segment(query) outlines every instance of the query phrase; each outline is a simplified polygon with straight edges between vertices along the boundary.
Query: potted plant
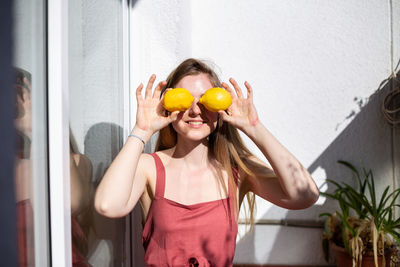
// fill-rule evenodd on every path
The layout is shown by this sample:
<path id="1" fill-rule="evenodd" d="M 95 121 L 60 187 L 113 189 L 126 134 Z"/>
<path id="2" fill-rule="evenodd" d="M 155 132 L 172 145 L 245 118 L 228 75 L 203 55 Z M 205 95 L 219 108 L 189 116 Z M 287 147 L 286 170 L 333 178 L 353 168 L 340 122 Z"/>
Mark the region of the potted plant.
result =
<path id="1" fill-rule="evenodd" d="M 351 163 L 344 161 L 337 162 L 350 169 L 357 179 L 358 189 L 344 182 L 340 183 L 329 179 L 326 181 L 336 187 L 333 193 L 321 192 L 319 193 L 338 202 L 339 209 L 332 213 L 321 213 L 320 217 L 324 216 L 328 217 L 325 223 L 323 237 L 323 248 L 326 260 L 329 260 L 329 245 L 331 245 L 336 252 L 336 258 L 338 266 L 342 267 L 353 266 L 351 267 L 382 266 L 389 267 L 391 256 L 400 243 L 400 215 L 396 219 L 393 215 L 393 211 L 394 207 L 399 206 L 396 202 L 400 195 L 400 188 L 389 193 L 390 186 L 387 186 L 381 195 L 377 197 L 373 174 L 371 170 L 367 171 L 364 167 L 361 174 Z"/>

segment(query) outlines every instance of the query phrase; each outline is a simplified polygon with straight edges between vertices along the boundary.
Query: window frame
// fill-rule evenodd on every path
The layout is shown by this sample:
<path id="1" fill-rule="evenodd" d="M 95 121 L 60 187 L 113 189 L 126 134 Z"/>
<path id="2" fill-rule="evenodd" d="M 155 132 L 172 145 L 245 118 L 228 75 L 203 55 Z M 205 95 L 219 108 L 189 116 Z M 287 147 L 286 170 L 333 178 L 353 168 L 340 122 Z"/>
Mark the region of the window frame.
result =
<path id="1" fill-rule="evenodd" d="M 58 0 L 47 1 L 48 7 L 47 13 L 48 21 L 47 25 L 48 35 L 48 56 L 47 60 L 48 72 L 48 118 L 49 184 L 50 231 L 51 262 L 50 266 L 67 267 L 72 266 L 71 237 L 71 229 L 70 192 L 69 149 L 69 103 L 68 70 L 68 1 Z"/>

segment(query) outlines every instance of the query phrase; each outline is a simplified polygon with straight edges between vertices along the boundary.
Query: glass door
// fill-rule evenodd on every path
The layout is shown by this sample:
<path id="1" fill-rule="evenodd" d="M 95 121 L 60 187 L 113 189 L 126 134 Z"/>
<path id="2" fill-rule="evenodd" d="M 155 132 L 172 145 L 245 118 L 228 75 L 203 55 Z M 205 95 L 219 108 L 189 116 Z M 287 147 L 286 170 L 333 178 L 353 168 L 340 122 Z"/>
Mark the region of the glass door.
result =
<path id="1" fill-rule="evenodd" d="M 27 1 L 23 0 L 14 0 L 14 49 L 13 62 L 15 74 L 14 82 L 16 106 L 15 125 L 17 132 L 17 151 L 15 167 L 15 186 L 16 194 L 18 253 L 19 266 L 49 266 L 50 257 L 49 246 L 48 180 L 47 151 L 47 103 L 46 52 L 46 1 L 42 0 Z"/>
<path id="2" fill-rule="evenodd" d="M 14 6 L 14 55 L 16 110 L 15 124 L 18 134 L 18 143 L 15 168 L 19 266 L 97 266 L 132 266 L 131 253 L 131 218 L 109 219 L 101 216 L 94 210 L 93 199 L 95 190 L 105 171 L 122 146 L 129 129 L 129 75 L 127 29 L 128 1 L 90 0 L 53 1 L 37 0 L 16 0 Z"/>
<path id="3" fill-rule="evenodd" d="M 123 266 L 129 261 L 130 255 L 127 251 L 130 244 L 127 222 L 128 218 L 114 219 L 108 219 L 98 214 L 94 209 L 93 199 L 96 188 L 108 167 L 121 148 L 124 141 L 124 131 L 125 109 L 124 97 L 126 85 L 124 81 L 124 56 L 123 30 L 124 8 L 125 1 L 93 0 L 69 0 L 68 5 L 68 54 L 69 114 L 70 176 L 72 261 L 73 266 L 94 266 L 98 267 Z"/>

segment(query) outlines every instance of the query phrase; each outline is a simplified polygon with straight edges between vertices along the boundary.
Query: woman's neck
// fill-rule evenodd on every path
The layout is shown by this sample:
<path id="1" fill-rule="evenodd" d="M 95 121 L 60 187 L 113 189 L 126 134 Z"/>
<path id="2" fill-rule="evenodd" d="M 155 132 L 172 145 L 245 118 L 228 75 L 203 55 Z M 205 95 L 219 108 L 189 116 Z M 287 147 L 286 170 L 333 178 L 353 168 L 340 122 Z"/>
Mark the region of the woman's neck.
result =
<path id="1" fill-rule="evenodd" d="M 204 165 L 208 165 L 208 144 L 207 140 L 196 142 L 191 141 L 179 138 L 174 151 L 172 157 L 178 159 L 183 160 L 184 164 L 189 167 L 198 168 L 204 167 Z"/>

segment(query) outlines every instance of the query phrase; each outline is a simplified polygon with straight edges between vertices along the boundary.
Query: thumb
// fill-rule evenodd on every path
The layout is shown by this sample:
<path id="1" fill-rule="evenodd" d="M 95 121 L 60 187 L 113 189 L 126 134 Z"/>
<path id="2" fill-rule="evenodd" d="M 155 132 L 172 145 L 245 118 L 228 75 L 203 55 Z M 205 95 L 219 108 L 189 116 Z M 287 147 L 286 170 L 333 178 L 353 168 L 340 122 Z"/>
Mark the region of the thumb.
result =
<path id="1" fill-rule="evenodd" d="M 224 111 L 218 111 L 218 113 L 223 121 L 229 122 L 231 121 L 231 117 Z"/>
<path id="2" fill-rule="evenodd" d="M 180 111 L 176 111 L 172 112 L 169 116 L 169 121 L 172 122 L 176 120 Z"/>

